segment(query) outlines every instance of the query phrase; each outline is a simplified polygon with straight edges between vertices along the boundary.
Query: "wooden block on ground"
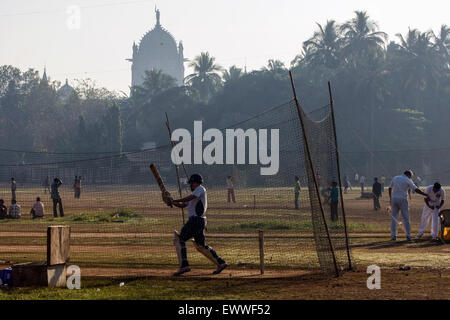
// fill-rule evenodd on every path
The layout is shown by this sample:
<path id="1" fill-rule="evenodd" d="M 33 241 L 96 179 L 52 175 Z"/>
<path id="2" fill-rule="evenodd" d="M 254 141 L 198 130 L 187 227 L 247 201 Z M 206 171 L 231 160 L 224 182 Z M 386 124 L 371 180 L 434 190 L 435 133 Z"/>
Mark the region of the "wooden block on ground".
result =
<path id="1" fill-rule="evenodd" d="M 32 262 L 28 263 L 24 263 L 18 264 L 12 266 L 12 286 L 16 287 L 41 286 L 47 286 L 47 264 L 44 262 Z"/>
<path id="2" fill-rule="evenodd" d="M 62 287 L 66 286 L 66 266 L 65 264 L 49 266 L 44 262 L 31 262 L 27 263 L 17 264 L 12 266 L 12 286 L 17 287 L 45 286 L 54 287 Z"/>
<path id="3" fill-rule="evenodd" d="M 47 263 L 49 266 L 63 264 L 67 263 L 69 261 L 70 253 L 70 226 L 49 226 L 47 230 Z"/>
<path id="4" fill-rule="evenodd" d="M 67 273 L 66 271 L 66 267 L 65 263 L 60 265 L 47 266 L 47 283 L 49 287 L 65 287 L 66 285 L 66 277 Z"/>

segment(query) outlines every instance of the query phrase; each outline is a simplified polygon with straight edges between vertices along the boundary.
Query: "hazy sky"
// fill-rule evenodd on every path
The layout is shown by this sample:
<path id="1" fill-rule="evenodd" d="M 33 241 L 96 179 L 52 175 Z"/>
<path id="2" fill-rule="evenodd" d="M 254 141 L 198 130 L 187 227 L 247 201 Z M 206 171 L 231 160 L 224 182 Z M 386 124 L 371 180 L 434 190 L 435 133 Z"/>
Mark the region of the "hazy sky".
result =
<path id="1" fill-rule="evenodd" d="M 48 75 L 54 80 L 92 78 L 100 85 L 110 89 L 127 91 L 131 80 L 130 62 L 124 59 L 131 57 L 133 40 L 138 41 L 142 35 L 154 26 L 156 20 L 154 11 L 155 5 L 161 10 L 161 25 L 171 32 L 177 41 L 183 40 L 185 57 L 191 59 L 203 51 L 209 51 L 223 67 L 228 67 L 235 64 L 240 67 L 247 66 L 247 70 L 258 69 L 267 64 L 267 60 L 271 58 L 282 60 L 287 65 L 300 51 L 302 42 L 311 36 L 316 27 L 315 22 L 325 23 L 328 18 L 342 22 L 352 18 L 354 10 L 365 10 L 393 40 L 398 32 L 405 34 L 410 26 L 424 31 L 431 29 L 438 30 L 441 24 L 449 24 L 450 1 L 446 0 L 317 0 L 313 1 L 291 0 L 158 0 L 0 0 L 0 65 L 11 64 L 22 69 L 35 68 L 41 72 L 46 64 Z M 80 9 L 80 29 L 76 28 L 67 11 L 77 5 Z"/>

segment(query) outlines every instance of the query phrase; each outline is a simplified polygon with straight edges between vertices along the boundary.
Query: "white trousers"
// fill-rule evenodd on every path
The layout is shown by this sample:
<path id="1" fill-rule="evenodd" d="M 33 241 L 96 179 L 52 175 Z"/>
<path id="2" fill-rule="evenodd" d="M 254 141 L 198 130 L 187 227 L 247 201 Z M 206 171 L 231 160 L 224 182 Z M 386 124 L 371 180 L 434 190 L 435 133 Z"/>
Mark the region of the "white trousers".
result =
<path id="1" fill-rule="evenodd" d="M 431 237 L 436 238 L 438 234 L 439 226 L 439 215 L 440 209 L 430 209 L 426 204 L 423 209 L 419 230 L 419 235 L 422 235 L 429 224 L 431 219 Z M 430 203 L 431 206 L 435 206 L 440 204 L 440 202 L 436 204 L 431 202 Z"/>

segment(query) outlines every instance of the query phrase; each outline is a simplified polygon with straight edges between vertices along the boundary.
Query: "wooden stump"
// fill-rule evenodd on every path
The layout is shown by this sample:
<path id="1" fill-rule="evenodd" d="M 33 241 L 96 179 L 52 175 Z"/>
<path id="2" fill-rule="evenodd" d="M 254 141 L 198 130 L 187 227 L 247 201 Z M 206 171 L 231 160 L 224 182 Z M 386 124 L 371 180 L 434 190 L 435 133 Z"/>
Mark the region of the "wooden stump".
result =
<path id="1" fill-rule="evenodd" d="M 62 264 L 66 264 L 69 260 L 70 254 L 70 226 L 49 226 L 47 230 L 47 264 L 50 266 Z"/>
<path id="2" fill-rule="evenodd" d="M 33 262 L 18 264 L 12 266 L 12 286 L 17 287 L 39 286 L 60 287 L 66 286 L 66 264 L 69 260 L 70 254 L 70 226 L 49 226 L 47 230 L 47 262 Z"/>

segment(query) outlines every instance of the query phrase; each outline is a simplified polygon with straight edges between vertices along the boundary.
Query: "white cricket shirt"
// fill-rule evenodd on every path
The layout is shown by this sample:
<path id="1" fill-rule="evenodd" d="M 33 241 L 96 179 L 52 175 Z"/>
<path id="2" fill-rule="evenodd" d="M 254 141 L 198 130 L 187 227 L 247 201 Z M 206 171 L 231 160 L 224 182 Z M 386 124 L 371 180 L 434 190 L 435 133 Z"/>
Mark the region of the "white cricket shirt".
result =
<path id="1" fill-rule="evenodd" d="M 430 201 L 438 205 L 439 203 L 440 205 L 441 200 L 445 200 L 445 191 L 442 187 L 438 192 L 435 193 L 433 190 L 433 185 L 431 185 L 427 187 L 424 192 L 427 194 L 428 198 L 430 198 Z"/>
<path id="2" fill-rule="evenodd" d="M 187 211 L 188 209 L 188 216 L 189 218 L 195 216 L 204 217 L 207 207 L 207 201 L 206 190 L 203 186 L 199 185 L 192 193 L 196 198 L 188 202 Z"/>
<path id="3" fill-rule="evenodd" d="M 413 181 L 403 174 L 395 177 L 391 180 L 390 188 L 392 188 L 392 198 L 396 198 L 407 199 L 408 189 L 414 190 L 418 188 L 417 187 L 413 182 Z"/>

